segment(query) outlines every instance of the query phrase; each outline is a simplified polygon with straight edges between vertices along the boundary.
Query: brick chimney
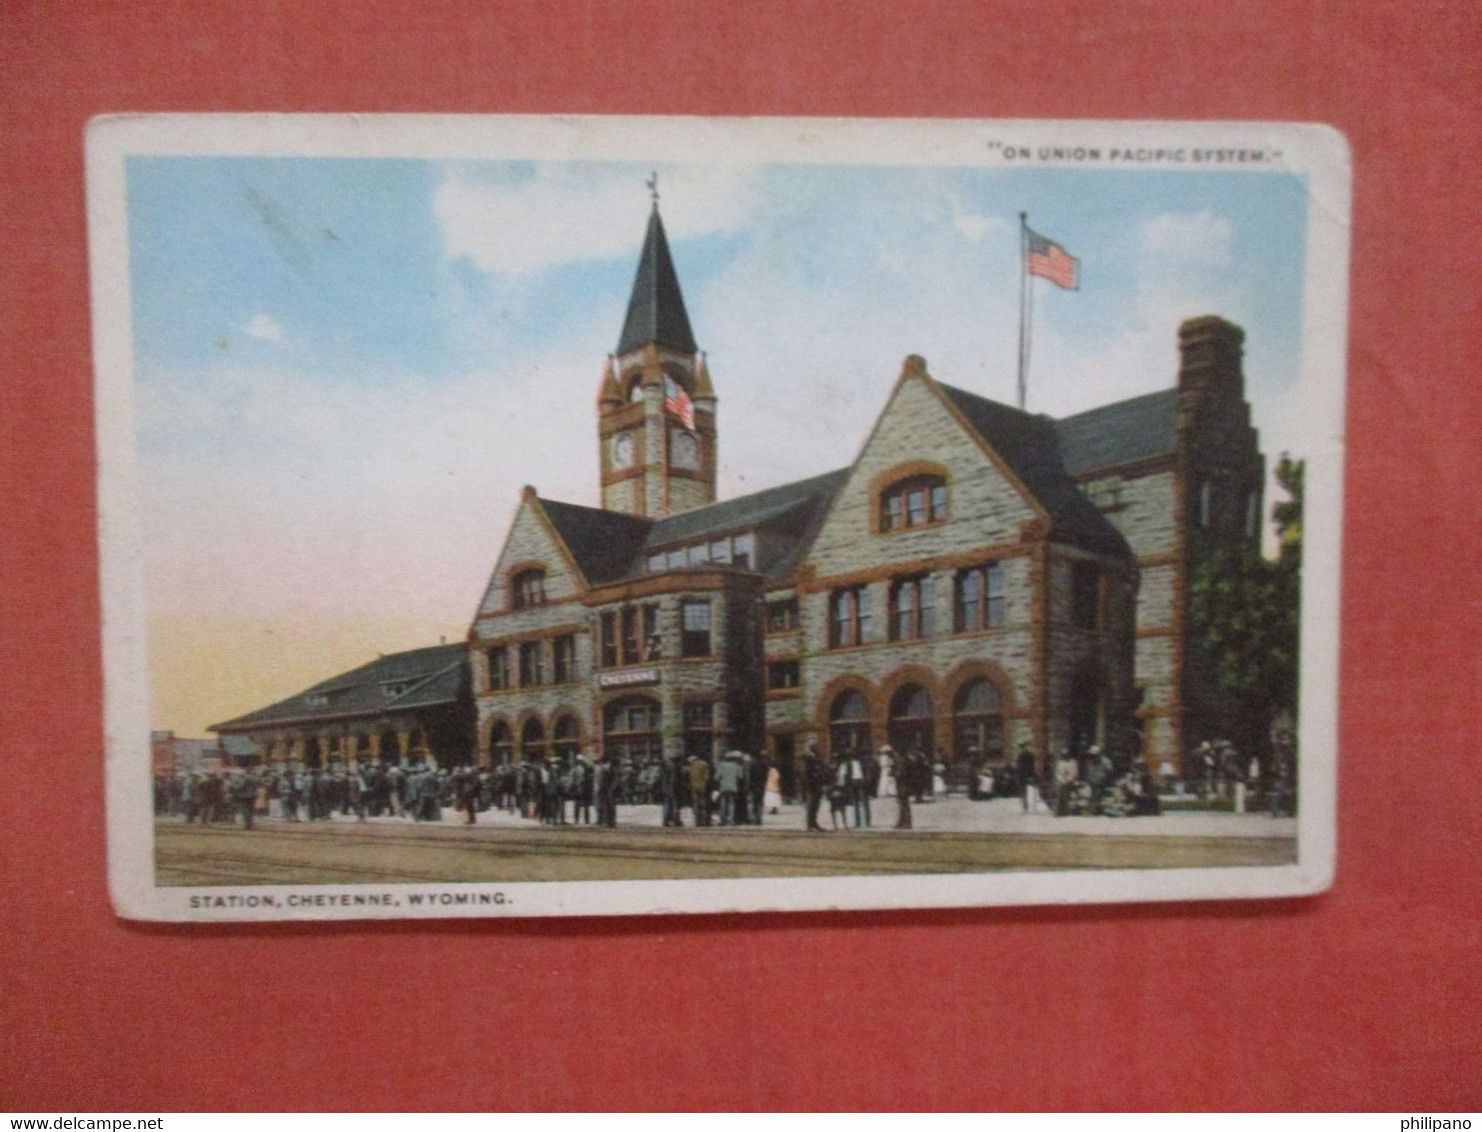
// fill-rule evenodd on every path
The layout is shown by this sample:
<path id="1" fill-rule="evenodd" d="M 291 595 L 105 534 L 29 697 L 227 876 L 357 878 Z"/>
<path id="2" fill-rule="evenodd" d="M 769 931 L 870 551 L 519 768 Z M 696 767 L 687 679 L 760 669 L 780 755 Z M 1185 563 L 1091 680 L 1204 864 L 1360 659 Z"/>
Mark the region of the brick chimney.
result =
<path id="1" fill-rule="evenodd" d="M 1242 367 L 1244 332 L 1240 327 L 1218 316 L 1205 315 L 1183 321 L 1179 330 L 1180 362 L 1178 384 L 1181 391 L 1215 392 L 1244 397 Z"/>

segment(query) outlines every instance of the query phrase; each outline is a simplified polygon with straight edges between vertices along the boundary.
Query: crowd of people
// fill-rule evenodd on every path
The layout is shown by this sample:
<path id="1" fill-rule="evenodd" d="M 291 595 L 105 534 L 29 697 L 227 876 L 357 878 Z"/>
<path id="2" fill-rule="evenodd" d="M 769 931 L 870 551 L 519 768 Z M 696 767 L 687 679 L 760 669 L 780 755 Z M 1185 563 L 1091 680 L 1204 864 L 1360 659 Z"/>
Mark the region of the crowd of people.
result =
<path id="1" fill-rule="evenodd" d="M 1156 774 L 1139 758 L 1114 755 L 1096 745 L 1040 761 L 1026 744 L 1013 759 L 981 757 L 974 751 L 952 769 L 914 749 L 901 754 L 885 744 L 876 755 L 848 750 L 829 760 L 809 741 L 790 780 L 799 796 L 784 796 L 782 776 L 771 758 L 733 750 L 713 760 L 697 756 L 637 759 L 577 754 L 487 767 L 438 767 L 433 759 L 419 760 L 408 766 L 363 762 L 351 766 L 238 768 L 155 775 L 155 813 L 204 824 L 240 821 L 248 829 L 260 815 L 296 823 L 391 816 L 413 821 L 441 821 L 450 809 L 469 825 L 493 809 L 549 826 L 588 825 L 615 827 L 620 806 L 658 805 L 664 827 L 755 826 L 783 814 L 783 806 L 801 800 L 808 832 L 871 828 L 879 817 L 897 829 L 913 828 L 913 806 L 961 790 L 972 801 L 1017 797 L 1025 811 L 1121 817 L 1160 814 L 1166 796 L 1190 791 L 1201 802 L 1244 810 L 1264 808 L 1276 816 L 1295 814 L 1295 770 L 1290 739 L 1279 737 L 1265 767 L 1258 758 L 1242 759 L 1229 741 L 1202 742 L 1187 761 L 1188 781 L 1175 781 L 1169 763 Z M 894 800 L 894 814 L 876 814 L 883 800 Z M 819 819 L 827 801 L 829 826 Z"/>

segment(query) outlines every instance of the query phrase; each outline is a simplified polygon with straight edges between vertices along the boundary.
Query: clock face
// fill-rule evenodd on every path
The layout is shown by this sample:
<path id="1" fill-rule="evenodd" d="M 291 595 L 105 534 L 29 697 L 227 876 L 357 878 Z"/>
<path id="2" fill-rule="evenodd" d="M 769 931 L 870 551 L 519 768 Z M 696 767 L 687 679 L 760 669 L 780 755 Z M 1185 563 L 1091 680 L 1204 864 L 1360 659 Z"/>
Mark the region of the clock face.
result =
<path id="1" fill-rule="evenodd" d="M 635 448 L 634 440 L 631 433 L 624 432 L 617 435 L 614 439 L 612 447 L 612 463 L 615 468 L 626 469 L 633 464 Z"/>
<path id="2" fill-rule="evenodd" d="M 694 435 L 686 432 L 679 432 L 674 435 L 672 460 L 675 466 L 690 470 L 699 470 L 699 452 L 697 440 Z"/>

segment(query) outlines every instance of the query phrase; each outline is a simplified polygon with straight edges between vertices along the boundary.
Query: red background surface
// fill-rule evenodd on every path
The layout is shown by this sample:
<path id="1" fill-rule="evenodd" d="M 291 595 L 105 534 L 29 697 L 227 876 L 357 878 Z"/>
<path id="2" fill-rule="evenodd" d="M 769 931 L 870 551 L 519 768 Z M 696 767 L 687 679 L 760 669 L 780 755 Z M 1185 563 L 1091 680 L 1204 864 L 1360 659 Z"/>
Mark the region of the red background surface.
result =
<path id="1" fill-rule="evenodd" d="M 31 1110 L 809 1106 L 1131 1107 L 1476 1109 L 1482 1096 L 1482 954 L 1478 736 L 1479 454 L 1478 10 L 1475 4 L 971 3 L 605 4 L 43 3 L 0 5 L 0 485 L 0 742 L 0 1108 Z M 656 113 L 1318 120 L 1343 129 L 1355 153 L 1338 882 L 1328 896 L 1293 902 L 894 914 L 189 928 L 136 926 L 113 918 L 105 890 L 90 348 L 82 158 L 83 122 L 100 112 L 265 110 Z"/>

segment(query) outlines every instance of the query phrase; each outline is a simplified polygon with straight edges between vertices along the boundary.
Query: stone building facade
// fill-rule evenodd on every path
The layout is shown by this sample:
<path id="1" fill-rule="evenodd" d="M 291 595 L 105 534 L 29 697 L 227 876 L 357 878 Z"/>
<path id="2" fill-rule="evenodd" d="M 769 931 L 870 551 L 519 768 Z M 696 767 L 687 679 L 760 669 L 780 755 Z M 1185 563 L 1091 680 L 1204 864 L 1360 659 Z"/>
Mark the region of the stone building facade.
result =
<path id="1" fill-rule="evenodd" d="M 597 392 L 600 508 L 544 499 L 526 487 L 467 638 L 466 660 L 433 649 L 405 655 L 452 663 L 466 679 L 467 695 L 442 673 L 436 743 L 429 718 L 397 714 L 398 702 L 366 703 L 356 717 L 304 713 L 303 696 L 217 728 L 256 737 L 271 758 L 402 757 L 420 742 L 486 764 L 610 749 L 641 757 L 768 750 L 784 768 L 811 738 L 829 755 L 851 749 L 918 748 L 940 762 L 1009 759 L 1024 744 L 1040 758 L 1098 743 L 1180 767 L 1182 752 L 1201 739 L 1234 733 L 1227 709 L 1190 643 L 1189 588 L 1200 558 L 1218 547 L 1259 545 L 1264 467 L 1243 389 L 1241 329 L 1215 316 L 1190 319 L 1180 329 L 1181 363 L 1175 387 L 1057 420 L 1023 412 L 935 380 L 921 357 L 909 356 L 860 453 L 847 468 L 735 499 L 715 501 L 718 399 L 705 357 L 697 349 L 657 207 L 652 211 L 618 348 L 605 360 Z M 335 678 L 366 685 L 368 673 Z"/>

